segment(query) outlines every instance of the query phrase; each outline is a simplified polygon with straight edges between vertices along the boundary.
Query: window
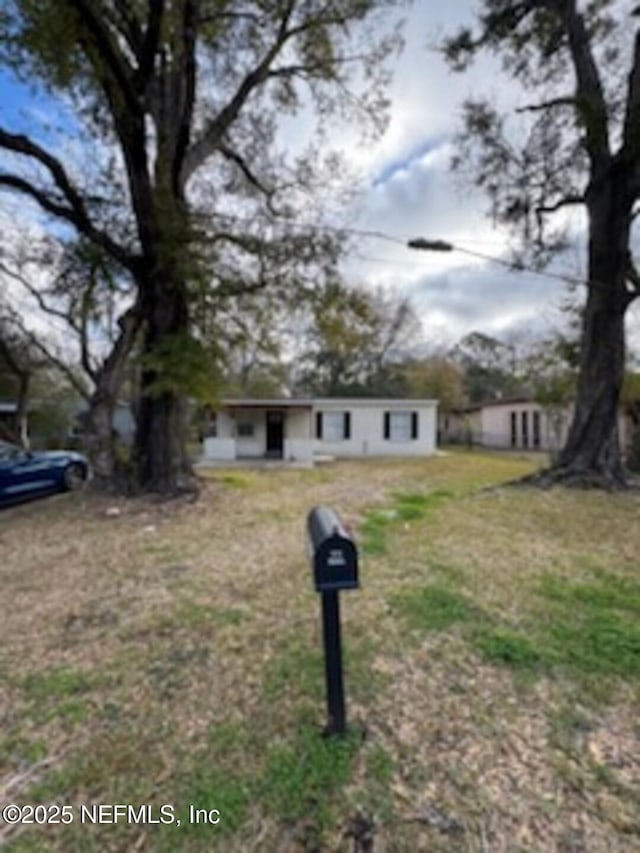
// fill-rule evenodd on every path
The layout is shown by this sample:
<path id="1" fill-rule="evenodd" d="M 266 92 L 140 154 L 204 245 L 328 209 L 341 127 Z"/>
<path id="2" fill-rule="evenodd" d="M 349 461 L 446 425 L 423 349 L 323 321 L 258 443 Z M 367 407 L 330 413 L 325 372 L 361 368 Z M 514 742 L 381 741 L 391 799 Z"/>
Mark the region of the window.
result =
<path id="1" fill-rule="evenodd" d="M 205 415 L 203 426 L 203 435 L 206 439 L 206 437 L 217 437 L 217 413 L 210 413 Z"/>
<path id="2" fill-rule="evenodd" d="M 522 436 L 522 445 L 525 449 L 529 447 L 528 415 L 528 411 L 522 411 L 521 414 Z"/>
<path id="3" fill-rule="evenodd" d="M 318 412 L 316 420 L 316 433 L 318 438 L 321 438 L 329 442 L 339 442 L 350 438 L 350 412 Z"/>
<path id="4" fill-rule="evenodd" d="M 239 422 L 237 428 L 237 433 L 238 437 L 254 437 L 254 424 L 251 422 Z"/>
<path id="5" fill-rule="evenodd" d="M 405 411 L 392 411 L 384 413 L 384 438 L 391 441 L 406 442 L 418 438 L 418 413 Z"/>
<path id="6" fill-rule="evenodd" d="M 535 411 L 537 412 L 533 412 L 533 444 L 534 448 L 540 448 L 541 442 L 541 429 L 540 412 Z"/>
<path id="7" fill-rule="evenodd" d="M 511 446 L 516 448 L 517 444 L 517 412 L 511 412 L 510 416 L 511 434 Z"/>

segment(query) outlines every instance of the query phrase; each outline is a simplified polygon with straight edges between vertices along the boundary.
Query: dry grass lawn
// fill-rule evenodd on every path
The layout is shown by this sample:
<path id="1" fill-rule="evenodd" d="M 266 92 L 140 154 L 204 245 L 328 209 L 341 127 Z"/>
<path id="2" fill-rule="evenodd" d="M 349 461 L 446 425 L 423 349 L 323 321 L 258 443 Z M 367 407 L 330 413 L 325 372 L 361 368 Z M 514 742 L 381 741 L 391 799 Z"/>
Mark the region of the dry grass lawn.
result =
<path id="1" fill-rule="evenodd" d="M 89 495 L 67 495 L 0 513 L 0 576 L 3 606 L 0 627 L 0 803 L 71 804 L 75 821 L 67 826 L 7 826 L 0 821 L 0 845 L 11 851 L 486 851 L 640 851 L 640 498 L 501 487 L 537 464 L 524 457 L 458 453 L 422 461 L 343 462 L 307 471 L 207 472 L 198 503 L 115 502 Z M 313 591 L 305 550 L 304 523 L 308 509 L 319 502 L 334 506 L 354 529 L 361 551 L 361 590 L 342 595 L 348 711 L 353 730 L 342 742 L 319 737 L 325 714 L 318 597 Z M 171 805 L 182 825 L 81 824 L 80 805 L 99 804 Z M 188 806 L 220 810 L 220 825 L 188 825 Z"/>

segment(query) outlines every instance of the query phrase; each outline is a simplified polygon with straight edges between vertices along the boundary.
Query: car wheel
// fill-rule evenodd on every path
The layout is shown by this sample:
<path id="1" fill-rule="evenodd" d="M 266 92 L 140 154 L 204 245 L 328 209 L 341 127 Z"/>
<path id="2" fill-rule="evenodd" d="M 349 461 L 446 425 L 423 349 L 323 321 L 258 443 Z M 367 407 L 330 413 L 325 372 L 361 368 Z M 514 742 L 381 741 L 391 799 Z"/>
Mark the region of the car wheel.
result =
<path id="1" fill-rule="evenodd" d="M 83 466 L 77 463 L 72 463 L 65 468 L 63 480 L 65 489 L 68 491 L 75 491 L 79 489 L 85 484 L 86 474 Z"/>

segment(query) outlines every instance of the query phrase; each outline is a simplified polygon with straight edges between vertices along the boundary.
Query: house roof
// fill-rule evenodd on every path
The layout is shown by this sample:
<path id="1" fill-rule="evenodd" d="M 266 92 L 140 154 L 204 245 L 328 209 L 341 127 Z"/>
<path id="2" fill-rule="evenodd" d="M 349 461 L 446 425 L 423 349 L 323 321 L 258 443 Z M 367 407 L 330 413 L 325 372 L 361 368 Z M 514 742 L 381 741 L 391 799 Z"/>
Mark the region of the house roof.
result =
<path id="1" fill-rule="evenodd" d="M 386 398 L 367 398 L 363 397 L 339 398 L 275 398 L 224 398 L 220 402 L 223 408 L 312 408 L 316 406 L 333 406 L 338 405 L 346 407 L 363 406 L 389 406 L 390 408 L 416 406 L 437 406 L 437 401 L 430 399 Z"/>
<path id="2" fill-rule="evenodd" d="M 520 395 L 488 400 L 479 403 L 475 403 L 464 407 L 452 409 L 452 413 L 457 414 L 462 414 L 481 411 L 483 409 L 506 405 L 523 404 L 534 404 L 537 402 L 532 395 Z"/>
<path id="3" fill-rule="evenodd" d="M 495 399 L 486 401 L 478 405 L 477 408 L 488 408 L 503 405 L 507 405 L 529 403 L 536 403 L 536 401 L 532 395 L 516 395 L 508 397 L 504 397 L 500 399 Z"/>
<path id="4" fill-rule="evenodd" d="M 17 411 L 17 404 L 8 402 L 0 402 L 0 414 L 15 414 Z"/>
<path id="5" fill-rule="evenodd" d="M 314 401 L 309 398 L 275 398 L 225 398 L 220 401 L 222 407 L 227 408 L 310 408 L 314 405 Z"/>

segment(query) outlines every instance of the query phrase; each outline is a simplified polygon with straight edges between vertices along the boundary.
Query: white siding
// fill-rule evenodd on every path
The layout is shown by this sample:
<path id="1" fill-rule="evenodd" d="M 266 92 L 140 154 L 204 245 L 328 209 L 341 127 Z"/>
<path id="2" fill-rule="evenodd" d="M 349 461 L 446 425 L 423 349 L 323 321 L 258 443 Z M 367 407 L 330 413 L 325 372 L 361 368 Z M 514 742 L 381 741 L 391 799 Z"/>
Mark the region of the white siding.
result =
<path id="1" fill-rule="evenodd" d="M 314 430 L 316 412 L 350 412 L 350 438 L 339 441 L 328 441 L 324 438 L 316 440 L 316 452 L 339 457 L 378 456 L 419 456 L 430 455 L 435 451 L 436 437 L 436 404 L 432 402 L 405 400 L 370 401 L 356 400 L 317 401 L 314 410 Z M 396 441 L 384 438 L 384 414 L 391 411 L 418 412 L 418 438 L 406 441 Z"/>
<path id="2" fill-rule="evenodd" d="M 485 406 L 482 410 L 481 435 L 476 438 L 487 447 L 551 450 L 561 447 L 566 437 L 570 416 L 569 410 L 552 414 L 536 402 L 507 402 Z M 540 444 L 534 443 L 534 416 L 536 412 L 539 418 L 540 432 Z M 515 436 L 512 429 L 512 415 L 515 416 Z M 525 429 L 523 419 L 527 420 Z"/>

